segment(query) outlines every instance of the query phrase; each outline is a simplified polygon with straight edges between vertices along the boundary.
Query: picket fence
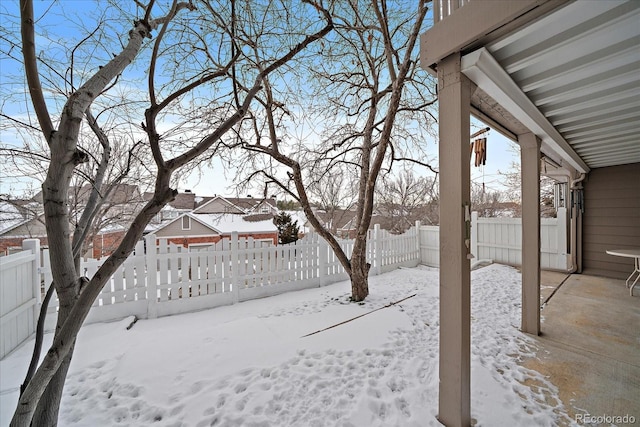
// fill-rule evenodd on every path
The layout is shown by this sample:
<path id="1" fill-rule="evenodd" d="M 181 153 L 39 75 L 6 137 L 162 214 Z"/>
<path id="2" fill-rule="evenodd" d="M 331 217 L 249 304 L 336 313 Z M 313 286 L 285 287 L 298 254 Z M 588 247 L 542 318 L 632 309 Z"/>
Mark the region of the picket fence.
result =
<path id="1" fill-rule="evenodd" d="M 231 237 L 206 248 L 197 250 L 169 243 L 151 234 L 137 244 L 134 251 L 106 284 L 90 311 L 85 323 L 103 322 L 134 316 L 141 318 L 152 318 L 200 310 L 312 287 L 317 287 L 347 279 L 347 275 L 330 246 L 317 233 L 310 233 L 293 244 L 262 246 L 263 242 L 249 238 L 239 238 L 237 233 L 232 233 Z M 0 336 L 0 359 L 31 335 L 34 331 L 42 296 L 52 281 L 48 250 L 44 249 L 40 258 L 39 241 L 30 240 L 22 253 L 0 258 L 2 301 Z M 404 234 L 394 236 L 376 226 L 368 235 L 367 259 L 371 266 L 371 274 L 376 275 L 402 266 L 413 267 L 419 263 L 418 225 Z M 48 307 L 45 330 L 54 330 L 59 303 L 54 293 Z M 85 277 L 92 277 L 104 260 L 86 259 L 80 264 Z M 353 240 L 339 240 L 342 247 L 349 256 L 353 248 Z"/>
<path id="2" fill-rule="evenodd" d="M 522 230 L 520 218 L 479 218 L 477 212 L 472 212 L 471 219 L 471 245 L 470 252 L 474 257 L 472 262 L 487 260 L 508 265 L 520 266 L 522 262 Z M 567 214 L 565 208 L 558 208 L 556 218 L 541 218 L 540 231 L 540 264 L 542 269 L 565 271 L 569 268 L 569 256 L 567 250 Z M 420 235 L 420 256 L 422 264 L 435 267 L 439 267 L 439 226 L 422 226 L 419 231 Z"/>
<path id="3" fill-rule="evenodd" d="M 310 233 L 294 244 L 262 247 L 262 242 L 238 237 L 234 232 L 231 237 L 202 250 L 187 249 L 150 235 L 137 245 L 133 253 L 110 279 L 95 302 L 85 323 L 115 320 L 134 315 L 140 318 L 152 318 L 200 310 L 312 287 L 317 287 L 347 279 L 347 275 L 329 245 L 315 233 Z M 0 359 L 34 334 L 42 296 L 52 280 L 47 249 L 40 251 L 38 240 L 24 240 L 22 252 L 0 258 Z M 439 263 L 439 226 L 422 226 L 418 223 L 404 235 L 392 235 L 376 227 L 368 233 L 367 259 L 371 264 L 371 274 L 376 275 L 401 267 L 413 267 L 420 263 L 437 267 Z M 519 219 L 503 218 L 479 218 L 474 211 L 472 215 L 471 252 L 476 260 L 487 260 L 513 265 L 521 264 L 521 224 Z M 541 268 L 567 270 L 566 237 L 566 211 L 560 208 L 557 218 L 541 220 Z M 49 305 L 45 330 L 54 330 L 59 302 L 55 295 Z M 82 262 L 83 275 L 91 278 L 103 261 L 89 259 Z M 348 255 L 353 247 L 353 240 L 340 240 L 342 246 Z"/>
<path id="4" fill-rule="evenodd" d="M 30 239 L 24 241 L 22 245 L 23 251 L 4 257 L 0 257 L 0 359 L 14 349 L 34 333 L 39 314 L 41 299 L 40 270 L 40 259 L 41 255 L 38 240 Z"/>

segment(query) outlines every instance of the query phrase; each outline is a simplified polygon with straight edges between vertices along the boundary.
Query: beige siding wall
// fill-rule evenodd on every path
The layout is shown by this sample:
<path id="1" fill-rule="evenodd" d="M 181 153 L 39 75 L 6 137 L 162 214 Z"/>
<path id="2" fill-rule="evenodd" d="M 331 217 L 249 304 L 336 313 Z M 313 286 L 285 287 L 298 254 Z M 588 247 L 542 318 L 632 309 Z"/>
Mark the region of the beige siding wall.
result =
<path id="1" fill-rule="evenodd" d="M 7 237 L 18 236 L 26 238 L 31 237 L 37 237 L 46 236 L 46 228 L 44 222 L 44 217 L 41 217 L 41 219 L 35 219 L 28 222 L 13 229 L 6 233 L 3 237 Z"/>
<path id="2" fill-rule="evenodd" d="M 182 230 L 182 218 L 179 219 L 170 224 L 156 233 L 157 237 L 198 236 L 209 235 L 213 236 L 218 234 L 214 232 L 214 231 L 195 220 L 191 218 L 191 226 L 190 230 Z"/>
<path id="3" fill-rule="evenodd" d="M 202 206 L 197 209 L 197 213 L 235 213 L 240 214 L 245 213 L 240 210 L 234 207 L 226 201 L 219 199 L 214 199 Z"/>
<path id="4" fill-rule="evenodd" d="M 583 222 L 583 269 L 585 273 L 595 274 L 615 278 L 626 278 L 633 269 L 633 262 L 631 258 L 614 257 L 605 253 L 608 249 L 640 247 L 640 163 L 626 165 L 594 169 L 590 173 L 584 185 L 585 191 L 585 210 Z"/>

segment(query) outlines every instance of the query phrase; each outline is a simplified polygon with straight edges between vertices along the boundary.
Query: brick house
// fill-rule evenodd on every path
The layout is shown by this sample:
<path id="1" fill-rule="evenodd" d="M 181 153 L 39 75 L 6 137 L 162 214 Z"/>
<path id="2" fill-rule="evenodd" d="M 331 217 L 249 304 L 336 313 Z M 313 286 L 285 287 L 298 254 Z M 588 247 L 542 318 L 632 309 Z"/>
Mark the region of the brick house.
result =
<path id="1" fill-rule="evenodd" d="M 0 255 L 6 255 L 16 251 L 22 251 L 22 240 L 29 238 L 38 238 L 42 245 L 47 245 L 45 225 L 44 224 L 44 216 L 42 212 L 42 204 L 35 199 L 24 200 L 20 199 L 0 202 Z"/>
<path id="2" fill-rule="evenodd" d="M 137 186 L 128 184 L 119 184 L 110 193 L 104 202 L 94 224 L 95 231 L 87 248 L 86 257 L 98 258 L 111 254 L 120 242 L 129 224 L 144 202 Z M 21 248 L 22 240 L 30 238 L 38 238 L 42 247 L 48 246 L 42 200 L 42 192 L 29 199 L 16 199 L 0 202 L 0 255 L 5 255 Z M 91 188 L 88 184 L 83 186 L 73 187 L 69 190 L 70 230 L 72 231 L 75 223 L 80 217 L 90 194 Z"/>
<path id="3" fill-rule="evenodd" d="M 192 248 L 209 246 L 225 238 L 230 238 L 232 232 L 238 232 L 239 237 L 251 238 L 261 241 L 266 245 L 277 244 L 278 240 L 278 232 L 273 220 L 274 216 L 277 212 L 276 203 L 273 198 L 264 199 L 252 198 L 234 198 L 218 196 L 208 198 L 200 198 L 199 205 L 193 211 L 182 213 L 177 217 L 161 224 L 154 232 L 158 238 L 165 238 L 172 243 Z M 198 203 L 196 196 L 193 202 Z"/>

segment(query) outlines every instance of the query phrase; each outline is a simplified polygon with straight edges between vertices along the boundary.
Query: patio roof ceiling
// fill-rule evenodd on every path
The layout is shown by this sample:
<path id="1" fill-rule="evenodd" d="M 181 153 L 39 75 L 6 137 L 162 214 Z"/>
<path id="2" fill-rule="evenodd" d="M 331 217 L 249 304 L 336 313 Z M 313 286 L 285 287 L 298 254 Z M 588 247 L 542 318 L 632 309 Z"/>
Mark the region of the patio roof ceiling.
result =
<path id="1" fill-rule="evenodd" d="M 487 96 L 506 109 L 519 123 L 506 123 L 481 104 L 475 107 L 509 129 L 523 125 L 541 137 L 543 154 L 559 163 L 569 164 L 580 172 L 587 172 L 594 168 L 640 162 L 640 1 L 626 1 L 572 2 L 464 56 L 462 64 L 463 71 Z M 485 107 L 491 107 L 492 102 L 484 102 Z"/>

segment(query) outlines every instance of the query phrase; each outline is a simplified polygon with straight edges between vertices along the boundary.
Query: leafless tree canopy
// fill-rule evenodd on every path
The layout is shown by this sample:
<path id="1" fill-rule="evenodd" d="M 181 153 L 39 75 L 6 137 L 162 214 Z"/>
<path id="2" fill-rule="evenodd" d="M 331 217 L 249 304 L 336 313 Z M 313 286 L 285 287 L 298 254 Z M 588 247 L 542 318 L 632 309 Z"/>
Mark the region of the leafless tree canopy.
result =
<path id="1" fill-rule="evenodd" d="M 248 116 L 237 136 L 236 143 L 248 152 L 237 163 L 247 182 L 262 180 L 268 188 L 276 187 L 300 203 L 313 227 L 329 242 L 352 280 L 352 300 L 359 301 L 368 295 L 367 277 L 369 266 L 365 260 L 366 237 L 374 207 L 374 191 L 378 176 L 389 171 L 395 162 L 413 161 L 428 167 L 424 143 L 434 121 L 430 107 L 435 101 L 432 79 L 418 67 L 417 36 L 424 30 L 427 2 L 353 1 L 338 2 L 331 11 L 336 30 L 315 46 L 318 55 L 297 58 L 286 75 L 274 73 L 264 81 L 266 96 L 259 99 L 263 110 Z M 355 214 L 356 238 L 354 250 L 350 256 L 344 253 L 329 229 L 315 215 L 313 203 L 329 195 L 344 194 L 353 198 L 342 207 L 352 206 Z M 341 190 L 336 192 L 336 183 Z"/>
<path id="2" fill-rule="evenodd" d="M 238 133 L 257 96 L 268 98 L 268 77 L 333 30 L 332 18 L 322 2 L 277 0 L 261 2 L 193 1 L 96 3 L 94 8 L 77 8 L 77 3 L 55 2 L 36 12 L 32 0 L 20 0 L 19 6 L 6 13 L 11 31 L 1 32 L 7 56 L 23 69 L 28 93 L 21 93 L 29 102 L 12 111 L 6 103 L 1 111 L 17 132 L 41 130 L 2 148 L 23 157 L 15 162 L 43 168 L 42 196 L 55 290 L 60 302 L 54 342 L 35 372 L 29 372 L 12 422 L 12 426 L 55 425 L 62 391 L 78 331 L 97 295 L 110 277 L 132 251 L 150 220 L 177 194 L 173 186 L 177 174 L 196 166 L 215 153 L 219 144 L 225 145 L 230 132 Z M 153 197 L 139 210 L 118 247 L 91 278 L 82 277 L 77 262 L 80 250 L 111 188 L 134 170 L 141 176 L 152 176 Z M 77 189 L 87 188 L 85 207 L 75 220 L 69 207 L 70 195 Z M 47 46 L 36 45 L 45 39 Z M 73 233 L 69 224 L 76 223 Z"/>
<path id="3" fill-rule="evenodd" d="M 376 198 L 378 213 L 385 221 L 384 228 L 394 233 L 401 234 L 414 225 L 417 220 L 425 224 L 432 225 L 438 223 L 439 200 L 437 183 L 434 178 L 416 175 L 411 169 L 401 169 L 394 175 L 388 175 L 383 177 L 376 190 Z"/>

